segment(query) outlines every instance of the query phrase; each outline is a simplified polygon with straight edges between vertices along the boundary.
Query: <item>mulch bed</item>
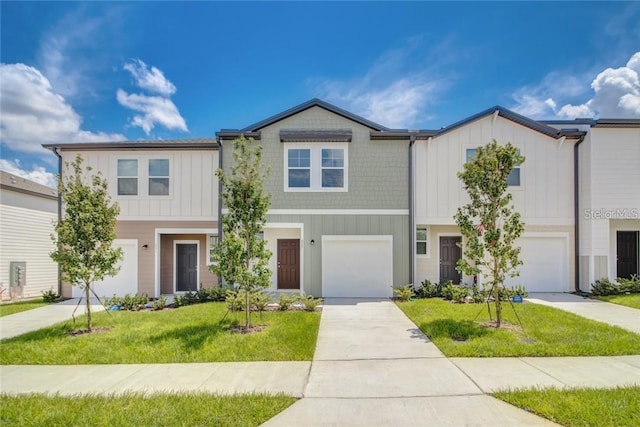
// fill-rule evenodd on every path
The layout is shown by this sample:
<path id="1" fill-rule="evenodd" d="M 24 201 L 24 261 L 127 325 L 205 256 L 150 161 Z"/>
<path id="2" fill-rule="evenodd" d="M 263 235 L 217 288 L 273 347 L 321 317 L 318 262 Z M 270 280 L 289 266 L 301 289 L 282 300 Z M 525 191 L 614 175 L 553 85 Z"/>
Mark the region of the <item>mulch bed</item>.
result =
<path id="1" fill-rule="evenodd" d="M 265 325 L 254 325 L 247 328 L 243 325 L 234 325 L 229 327 L 229 329 L 231 333 L 242 334 L 249 334 L 258 333 L 266 329 L 268 327 Z"/>
<path id="2" fill-rule="evenodd" d="M 105 332 L 113 328 L 111 327 L 98 327 L 96 328 L 92 328 L 91 330 L 85 329 L 87 328 L 81 329 L 77 329 L 68 331 L 67 334 L 72 336 L 76 336 L 88 334 L 98 333 Z"/>

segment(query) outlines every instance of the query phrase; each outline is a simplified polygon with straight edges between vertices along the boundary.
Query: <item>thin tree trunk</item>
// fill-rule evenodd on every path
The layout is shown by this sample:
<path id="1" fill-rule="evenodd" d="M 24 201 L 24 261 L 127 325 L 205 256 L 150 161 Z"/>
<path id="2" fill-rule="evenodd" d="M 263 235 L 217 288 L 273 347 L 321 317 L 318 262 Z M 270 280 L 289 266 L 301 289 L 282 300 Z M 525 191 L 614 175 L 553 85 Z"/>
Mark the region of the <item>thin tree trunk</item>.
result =
<path id="1" fill-rule="evenodd" d="M 91 305 L 90 300 L 90 286 L 89 284 L 85 284 L 85 292 L 87 311 L 87 327 L 88 331 L 92 331 Z"/>

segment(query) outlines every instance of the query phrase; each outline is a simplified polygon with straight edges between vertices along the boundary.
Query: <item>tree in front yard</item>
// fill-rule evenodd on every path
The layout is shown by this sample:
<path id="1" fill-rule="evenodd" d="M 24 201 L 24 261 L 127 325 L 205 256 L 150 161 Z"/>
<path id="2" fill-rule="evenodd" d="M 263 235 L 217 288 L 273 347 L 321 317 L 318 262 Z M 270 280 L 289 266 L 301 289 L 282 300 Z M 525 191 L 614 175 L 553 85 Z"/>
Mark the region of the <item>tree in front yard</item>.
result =
<path id="1" fill-rule="evenodd" d="M 219 244 L 214 250 L 214 262 L 210 268 L 213 272 L 224 279 L 226 283 L 236 286 L 244 298 L 245 329 L 251 328 L 251 293 L 269 287 L 271 272 L 267 266 L 272 254 L 267 248 L 264 239 L 260 237 L 270 204 L 270 195 L 264 193 L 263 184 L 267 174 L 262 169 L 262 147 L 251 140 L 242 136 L 234 141 L 233 159 L 234 163 L 229 177 L 220 168 L 216 173 L 223 185 L 223 203 L 228 212 L 222 215 L 223 236 Z"/>
<path id="2" fill-rule="evenodd" d="M 120 207 L 115 203 L 111 203 L 106 180 L 99 174 L 90 176 L 91 167 L 82 168 L 83 160 L 79 154 L 73 163 L 66 163 L 66 177 L 58 176 L 58 189 L 64 208 L 63 216 L 55 225 L 55 233 L 51 237 L 57 248 L 50 255 L 53 260 L 59 264 L 63 280 L 83 289 L 86 298 L 87 330 L 91 331 L 92 325 L 90 296 L 93 284 L 118 272 L 117 262 L 122 258 L 122 249 L 111 247 L 116 236 L 115 227 Z"/>
<path id="3" fill-rule="evenodd" d="M 463 257 L 458 261 L 457 269 L 468 275 L 482 275 L 485 287 L 494 301 L 496 316 L 496 327 L 500 327 L 502 319 L 501 299 L 505 292 L 504 282 L 507 277 L 514 277 L 518 275 L 518 268 L 522 263 L 519 258 L 520 248 L 514 246 L 515 240 L 524 232 L 524 225 L 519 214 L 512 205 L 512 194 L 507 191 L 508 187 L 507 178 L 515 166 L 524 162 L 525 158 L 519 154 L 518 149 L 509 143 L 503 147 L 494 140 L 485 147 L 478 147 L 474 158 L 464 164 L 464 169 L 457 175 L 463 182 L 471 202 L 458 209 L 454 217 L 464 238 Z"/>

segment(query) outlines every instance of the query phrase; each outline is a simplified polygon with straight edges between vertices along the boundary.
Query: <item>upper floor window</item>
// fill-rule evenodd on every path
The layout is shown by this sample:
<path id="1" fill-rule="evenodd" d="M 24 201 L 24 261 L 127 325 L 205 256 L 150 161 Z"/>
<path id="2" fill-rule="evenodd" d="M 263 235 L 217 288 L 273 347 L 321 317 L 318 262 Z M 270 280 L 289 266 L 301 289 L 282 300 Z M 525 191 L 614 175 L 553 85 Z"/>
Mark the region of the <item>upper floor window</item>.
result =
<path id="1" fill-rule="evenodd" d="M 117 166 L 117 195 L 138 195 L 138 159 L 118 159 Z"/>
<path id="2" fill-rule="evenodd" d="M 416 255 L 429 255 L 429 228 L 425 226 L 418 226 L 416 229 Z"/>
<path id="3" fill-rule="evenodd" d="M 507 177 L 507 182 L 508 186 L 520 186 L 520 170 L 521 164 L 517 163 L 514 168 L 511 172 Z M 474 158 L 476 154 L 476 148 L 466 148 L 466 162 L 468 162 Z M 518 152 L 519 155 L 519 149 Z"/>
<path id="4" fill-rule="evenodd" d="M 158 196 L 164 196 L 169 195 L 169 159 L 149 159 L 148 167 L 149 185 L 149 195 Z"/>
<path id="5" fill-rule="evenodd" d="M 347 183 L 348 149 L 346 143 L 338 143 L 322 146 L 318 143 L 306 144 L 288 143 L 285 147 L 285 161 L 286 169 L 284 186 L 286 191 L 347 191 Z"/>

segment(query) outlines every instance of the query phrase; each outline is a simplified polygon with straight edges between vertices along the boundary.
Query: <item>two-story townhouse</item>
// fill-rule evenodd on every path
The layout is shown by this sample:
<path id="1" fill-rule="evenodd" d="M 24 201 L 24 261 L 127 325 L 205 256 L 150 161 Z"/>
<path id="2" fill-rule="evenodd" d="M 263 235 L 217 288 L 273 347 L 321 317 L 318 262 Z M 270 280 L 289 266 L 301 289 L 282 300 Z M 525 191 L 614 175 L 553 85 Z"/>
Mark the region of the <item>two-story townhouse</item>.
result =
<path id="1" fill-rule="evenodd" d="M 225 170 L 230 170 L 232 141 L 241 135 L 252 138 L 262 146 L 264 164 L 271 169 L 263 188 L 271 195 L 271 204 L 264 230 L 264 237 L 273 255 L 270 266 L 273 273 L 269 291 L 300 291 L 322 297 L 388 297 L 392 295 L 392 286 L 410 283 L 411 250 L 409 206 L 409 137 L 406 131 L 394 131 L 320 100 L 314 99 L 242 129 L 220 131 L 216 134 L 223 148 L 222 163 Z"/>
<path id="2" fill-rule="evenodd" d="M 218 145 L 215 139 L 189 139 L 184 140 L 131 141 L 100 143 L 68 143 L 43 145 L 58 155 L 60 162 L 60 171 L 64 180 L 66 171 L 63 165 L 72 161 L 79 155 L 84 159 L 84 165 L 92 168 L 91 174 L 100 172 L 107 181 L 110 195 L 121 207 L 116 227 L 117 238 L 114 244 L 124 250 L 119 273 L 95 285 L 97 296 L 133 294 L 147 294 L 152 297 L 195 290 L 217 284 L 217 278 L 209 270 L 211 245 L 218 241 L 219 187 L 215 171 L 219 165 Z M 62 288 L 63 296 L 82 296 L 79 289 L 63 283 Z"/>
<path id="3" fill-rule="evenodd" d="M 525 158 L 525 162 L 515 168 L 509 177 L 509 191 L 512 195 L 515 209 L 521 213 L 526 230 L 516 244 L 521 247 L 521 258 L 524 263 L 520 268 L 520 275 L 508 281 L 509 285 L 522 284 L 528 291 L 569 292 L 574 289 L 575 274 L 574 167 L 574 145 L 583 137 L 584 131 L 558 129 L 517 114 L 502 107 L 496 106 L 437 131 L 421 131 L 417 133 L 413 159 L 414 163 L 415 273 L 416 283 L 426 279 L 437 282 L 451 280 L 455 283 L 471 284 L 474 278 L 464 276 L 456 270 L 456 264 L 462 255 L 463 240 L 454 218 L 457 208 L 469 202 L 468 196 L 457 174 L 474 155 L 477 147 L 488 144 L 494 139 L 502 144 L 513 143 Z"/>
<path id="4" fill-rule="evenodd" d="M 545 122 L 554 127 L 573 127 L 587 133 L 584 139 L 577 147 L 578 179 L 576 183 L 579 196 L 576 207 L 576 218 L 578 222 L 579 257 L 578 261 L 580 282 L 580 289 L 588 291 L 594 281 L 603 278 L 629 278 L 635 274 L 640 276 L 640 119 L 577 119 L 568 121 L 559 120 Z"/>
<path id="5" fill-rule="evenodd" d="M 58 293 L 58 268 L 49 255 L 55 248 L 50 236 L 54 231 L 54 222 L 57 218 L 58 206 L 57 190 L 4 171 L 0 172 L 0 299 L 31 298 L 41 297 L 42 293 L 51 290 Z"/>

